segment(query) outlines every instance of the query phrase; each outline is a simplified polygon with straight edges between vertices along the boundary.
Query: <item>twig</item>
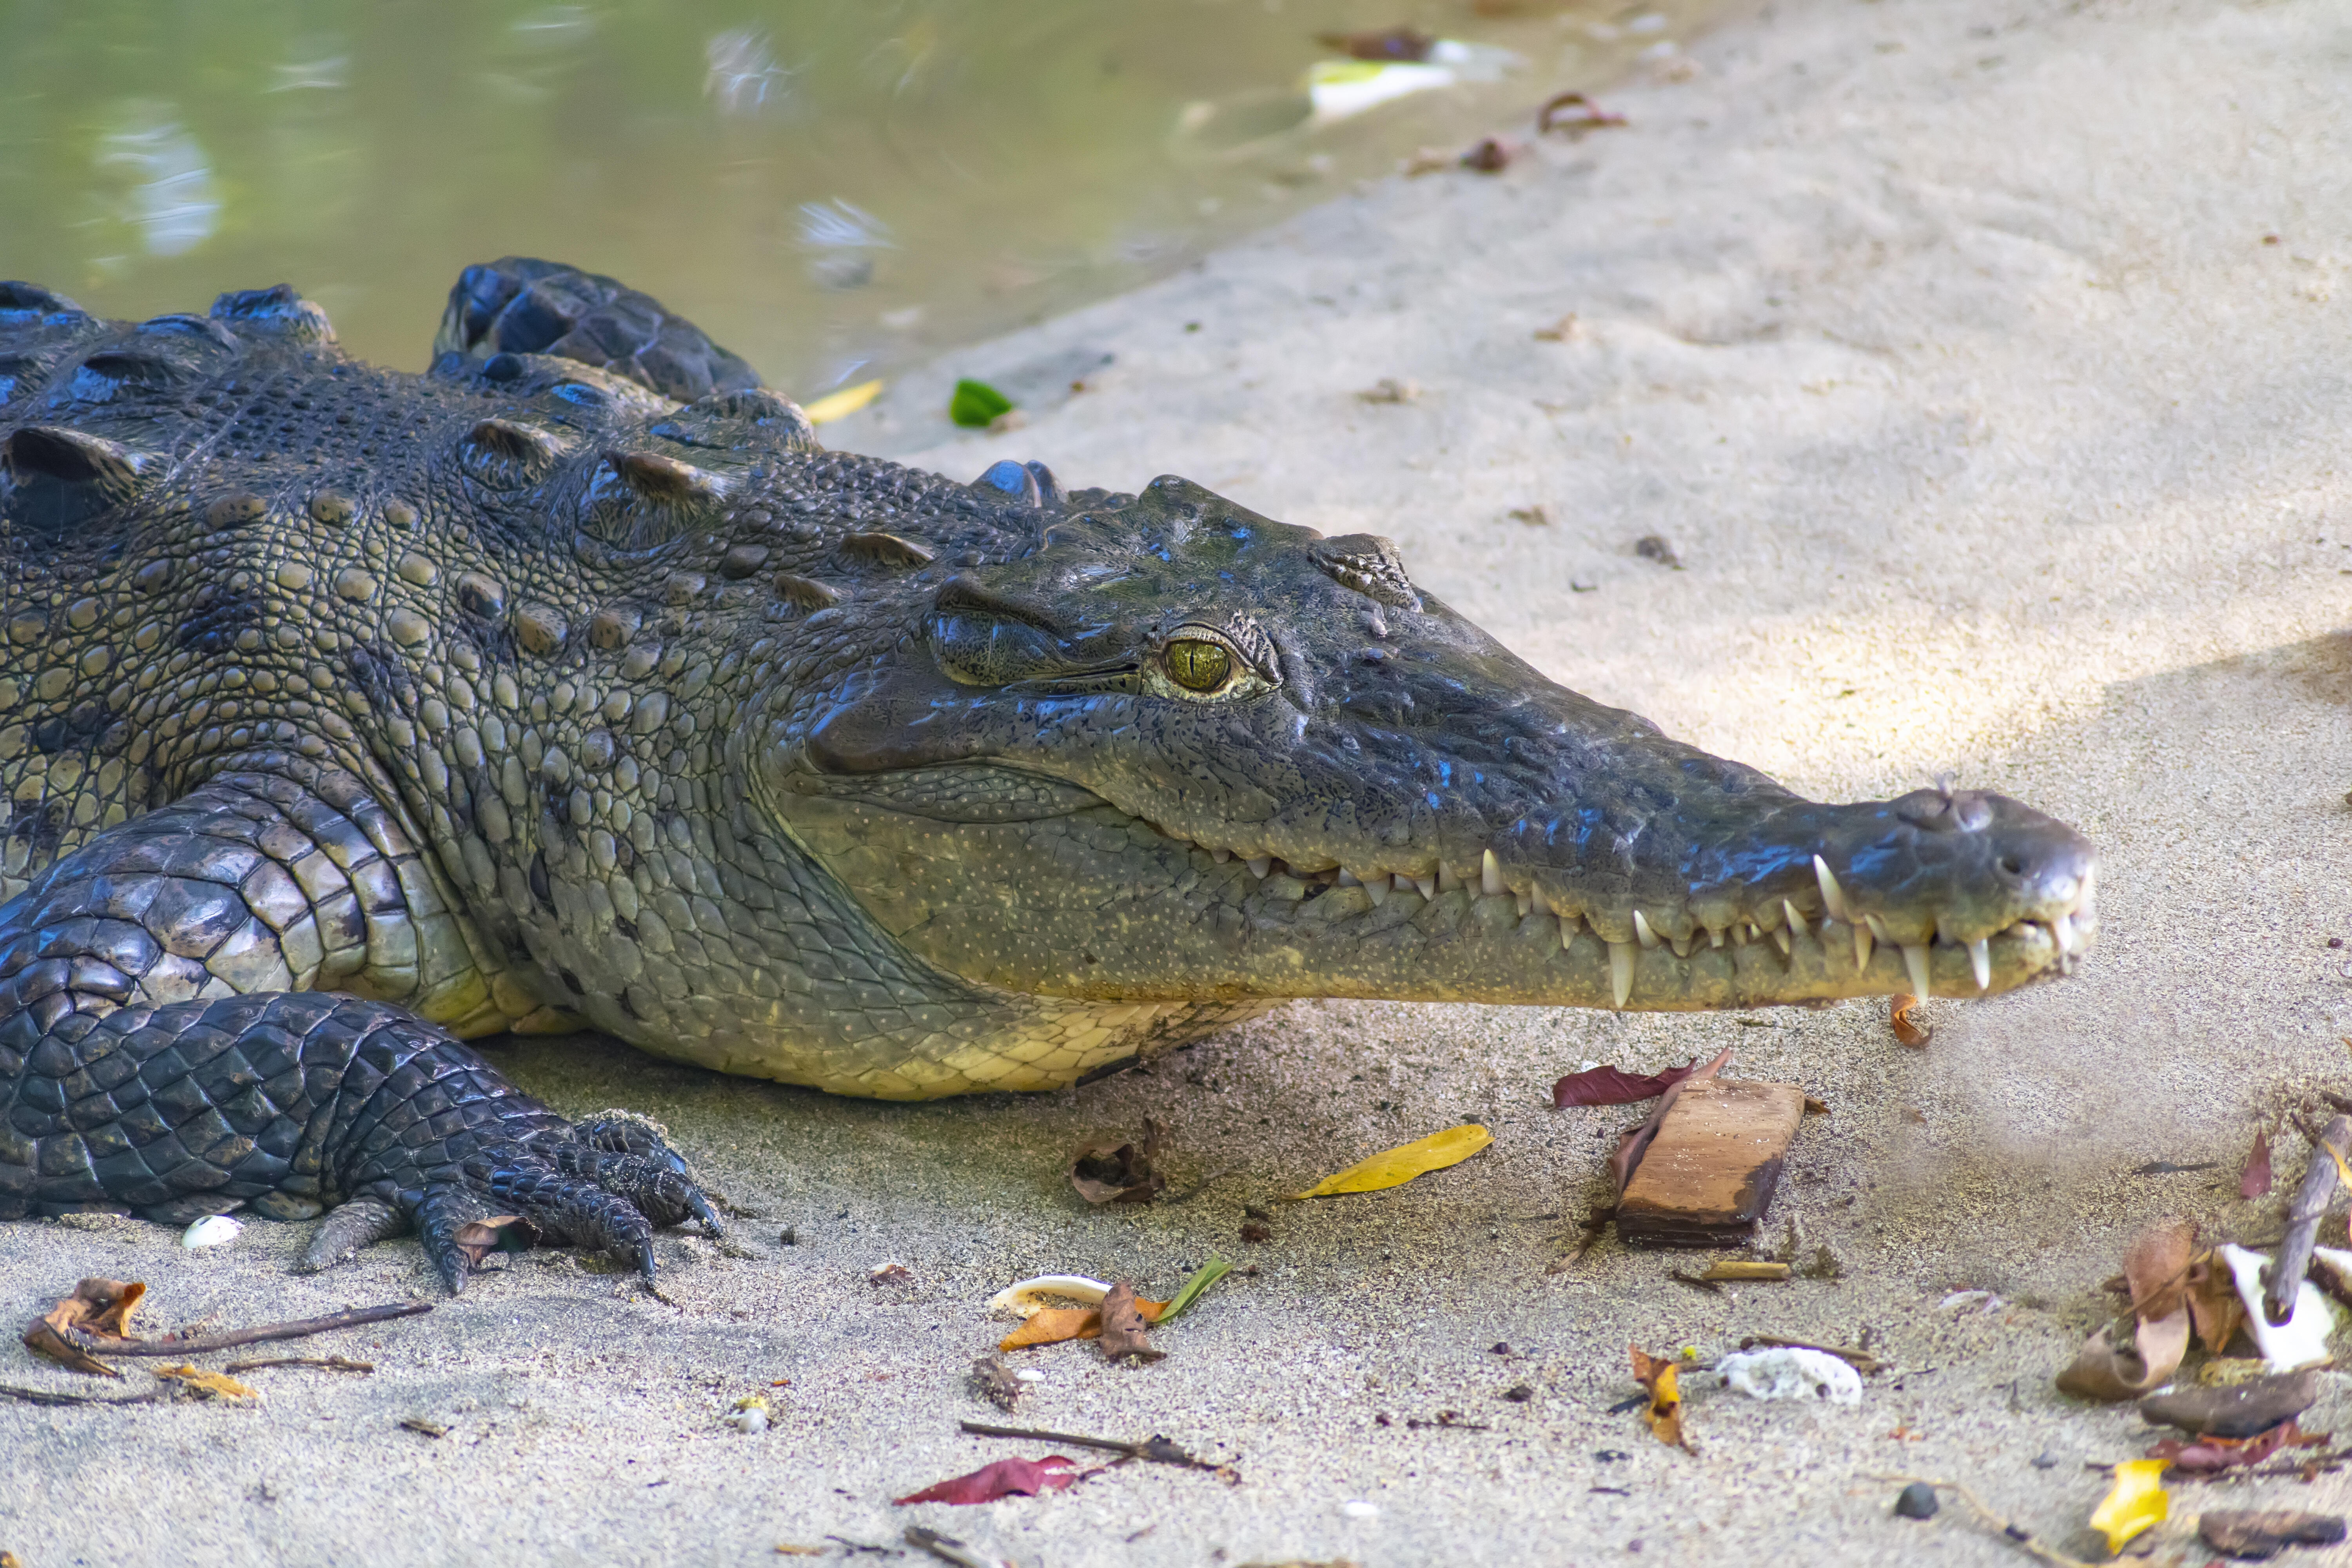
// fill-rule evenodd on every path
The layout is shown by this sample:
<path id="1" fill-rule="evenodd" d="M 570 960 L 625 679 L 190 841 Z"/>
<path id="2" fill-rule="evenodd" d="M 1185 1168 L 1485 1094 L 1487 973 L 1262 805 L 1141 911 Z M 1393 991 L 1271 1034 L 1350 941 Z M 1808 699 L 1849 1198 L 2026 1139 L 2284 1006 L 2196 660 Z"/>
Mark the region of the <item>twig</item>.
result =
<path id="1" fill-rule="evenodd" d="M 341 1372 L 373 1373 L 374 1363 L 348 1359 L 338 1355 L 322 1358 L 310 1357 L 277 1357 L 237 1361 L 227 1363 L 224 1369 L 228 1374 L 277 1367 L 312 1367 Z"/>
<path id="2" fill-rule="evenodd" d="M 2339 1114 L 2326 1125 L 2315 1143 L 2300 1188 L 2289 1207 L 2285 1233 L 2271 1267 L 2265 1272 L 2263 1307 L 2271 1324 L 2286 1323 L 2309 1268 L 2318 1226 L 2342 1182 L 2343 1152 L 2352 1145 L 2352 1116 Z"/>
<path id="3" fill-rule="evenodd" d="M 1818 1351 L 1844 1361 L 1865 1377 L 1879 1371 L 1887 1364 L 1868 1351 L 1855 1347 L 1831 1346 L 1770 1335 L 1755 1335 L 1743 1338 L 1740 1348 L 1744 1351 L 1758 1346 L 1769 1348 L 1800 1348 Z"/>
<path id="4" fill-rule="evenodd" d="M 128 1396 L 111 1397 L 0 1384 L 0 1395 L 33 1405 L 49 1406 L 141 1405 L 173 1398 L 173 1387 L 167 1384 L 160 1384 L 150 1390 Z"/>
<path id="5" fill-rule="evenodd" d="M 196 1338 L 123 1342 L 89 1334 L 79 1329 L 66 1329 L 63 1335 L 70 1344 L 91 1353 L 124 1357 L 181 1357 L 259 1342 L 294 1339 L 339 1329 L 370 1324 L 431 1312 L 432 1302 L 414 1301 L 347 1310 L 319 1318 L 270 1324 Z"/>
<path id="6" fill-rule="evenodd" d="M 961 1430 L 971 1435 L 1014 1438 L 1077 1446 L 1122 1454 L 1133 1458 L 1217 1472 L 1229 1468 L 1195 1458 L 1165 1437 L 1156 1436 L 1141 1442 L 1099 1438 L 1039 1429 L 1006 1427 L 966 1420 L 960 1423 Z"/>
<path id="7" fill-rule="evenodd" d="M 2056 1568 L 2094 1568 L 2091 1564 L 2050 1547 L 2027 1531 L 2000 1517 L 1964 1484 L 1950 1480 L 1904 1474 L 1877 1474 L 1873 1479 L 1906 1484 L 1922 1484 L 1953 1492 L 1979 1521 L 1999 1531 L 2000 1534 L 2032 1556 Z"/>

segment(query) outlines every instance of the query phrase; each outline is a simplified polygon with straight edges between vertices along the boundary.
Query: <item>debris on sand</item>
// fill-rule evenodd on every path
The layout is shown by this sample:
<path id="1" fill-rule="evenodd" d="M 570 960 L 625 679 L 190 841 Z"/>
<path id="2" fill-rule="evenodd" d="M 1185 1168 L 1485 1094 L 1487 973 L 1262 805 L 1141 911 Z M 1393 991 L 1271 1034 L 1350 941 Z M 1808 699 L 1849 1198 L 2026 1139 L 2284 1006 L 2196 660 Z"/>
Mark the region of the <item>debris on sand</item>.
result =
<path id="1" fill-rule="evenodd" d="M 2247 1560 L 2266 1560 L 2292 1545 L 2336 1544 L 2347 1539 L 2344 1518 L 2295 1510 L 2204 1510 L 2199 1517 L 2199 1537 L 2209 1547 L 2226 1555 Z"/>
<path id="2" fill-rule="evenodd" d="M 1073 1189 L 1089 1205 L 1150 1203 L 1167 1185 L 1167 1176 L 1156 1167 L 1164 1151 L 1164 1127 L 1147 1116 L 1140 1140 L 1097 1140 L 1083 1145 L 1073 1155 L 1067 1173 Z"/>
<path id="3" fill-rule="evenodd" d="M 1064 1456 L 1055 1455 L 1037 1460 L 1011 1458 L 995 1461 L 970 1473 L 947 1479 L 893 1500 L 899 1505 L 931 1502 L 968 1505 L 991 1501 L 1009 1496 L 1037 1496 L 1048 1491 L 1066 1489 L 1081 1477 L 1077 1464 Z"/>

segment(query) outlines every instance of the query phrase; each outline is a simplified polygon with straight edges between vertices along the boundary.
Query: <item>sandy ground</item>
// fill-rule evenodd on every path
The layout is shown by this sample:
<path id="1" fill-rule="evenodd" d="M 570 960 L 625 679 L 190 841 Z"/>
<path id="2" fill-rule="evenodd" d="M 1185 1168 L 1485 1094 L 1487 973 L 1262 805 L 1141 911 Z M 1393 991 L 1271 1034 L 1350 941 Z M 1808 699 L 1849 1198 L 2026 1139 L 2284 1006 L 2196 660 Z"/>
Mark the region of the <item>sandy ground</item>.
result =
<path id="1" fill-rule="evenodd" d="M 0 1542 L 26 1563 L 751 1563 L 780 1543 L 893 1543 L 911 1520 L 1036 1564 L 2018 1563 L 2015 1548 L 1961 1521 L 1890 1519 L 1895 1469 L 1963 1479 L 2032 1531 L 2087 1556 L 2099 1462 L 2143 1450 L 2137 1416 L 2073 1404 L 2051 1387 L 2136 1227 L 2174 1211 L 2252 1237 L 2275 1222 L 2232 1186 L 2254 1127 L 2323 1084 L 2352 1089 L 2352 490 L 2339 452 L 2352 336 L 2352 11 L 2320 0 L 2257 5 L 1802 1 L 1727 26 L 1689 51 L 1696 71 L 1612 94 L 1630 127 L 1544 144 L 1498 177 L 1452 172 L 1368 189 L 1161 286 L 954 357 L 832 435 L 965 478 L 1009 454 L 1123 489 L 1175 470 L 1289 521 L 1395 536 L 1419 580 L 1570 684 L 1829 797 L 1888 795 L 1947 773 L 2066 816 L 2102 845 L 2102 943 L 2077 979 L 1982 1005 L 1937 1004 L 1930 1048 L 1898 1049 L 1874 1005 L 1740 1020 L 1360 1005 L 1297 1007 L 1147 1070 L 1056 1096 L 886 1107 L 711 1077 L 591 1040 L 513 1045 L 501 1059 L 566 1111 L 625 1103 L 659 1116 L 747 1204 L 741 1258 L 681 1236 L 662 1244 L 671 1306 L 560 1256 L 528 1258 L 425 1317 L 311 1344 L 377 1362 L 373 1377 L 265 1370 L 257 1408 L 0 1409 Z M 1687 1258 L 1601 1250 L 1547 1277 L 1623 1111 L 1550 1112 L 1550 1079 L 1595 1058 L 1650 1069 L 1728 1043 L 1744 1075 L 1796 1080 L 1834 1108 L 1801 1130 L 1776 1214 L 1842 1260 L 1844 1278 L 1701 1294 L 1667 1279 Z M 1068 1432 L 1168 1436 L 1237 1467 L 1242 1481 L 1135 1465 L 1045 1500 L 894 1510 L 887 1499 L 992 1459 L 1051 1448 L 960 1436 L 966 1365 L 1002 1331 L 982 1303 L 1033 1270 L 1124 1274 L 1163 1292 L 1212 1253 L 1259 1265 L 1163 1335 L 1164 1363 L 1124 1371 L 1074 1345 L 1025 1353 L 1044 1373 L 1020 1419 Z M 249 1322 L 425 1293 L 413 1241 L 308 1280 L 283 1272 L 309 1227 L 257 1223 L 231 1247 L 190 1255 L 157 1226 L 108 1220 L 0 1226 L 0 1321 L 19 1323 L 85 1273 L 148 1280 L 159 1321 Z M 1715 1352 L 1759 1331 L 1874 1342 L 1895 1363 L 1853 1411 L 1692 1393 L 1696 1457 L 1662 1447 L 1627 1414 L 1626 1343 Z M 1269 1244 L 1238 1242 L 1243 1205 L 1467 1116 L 1496 1130 L 1488 1153 L 1402 1191 L 1281 1210 Z M 1058 1174 L 1077 1141 L 1164 1119 L 1190 1201 L 1133 1213 L 1086 1211 Z M 961 437 L 930 413 L 958 373 L 1043 388 L 1106 351 L 1112 367 L 1009 437 Z M 2185 1522 L 2200 1507 L 2352 1502 L 2345 1479 L 2179 1490 L 2154 1560 L 2202 1563 Z M 774 1431 L 739 1436 L 720 1412 L 780 1378 Z M 89 1387 L 11 1348 L 0 1382 Z M 2352 1395 L 2335 1381 L 2310 1426 L 2352 1428 Z M 1999 1292 L 1997 1311 L 1938 1308 L 1962 1286 Z M 1402 405 L 1358 400 L 1384 376 L 1420 386 Z M 1672 540 L 1684 571 L 1634 555 L 1648 532 Z M 1449 1409 L 1485 1431 L 1412 1427 Z M 2134 1176 L 2150 1160 L 2217 1169 Z"/>

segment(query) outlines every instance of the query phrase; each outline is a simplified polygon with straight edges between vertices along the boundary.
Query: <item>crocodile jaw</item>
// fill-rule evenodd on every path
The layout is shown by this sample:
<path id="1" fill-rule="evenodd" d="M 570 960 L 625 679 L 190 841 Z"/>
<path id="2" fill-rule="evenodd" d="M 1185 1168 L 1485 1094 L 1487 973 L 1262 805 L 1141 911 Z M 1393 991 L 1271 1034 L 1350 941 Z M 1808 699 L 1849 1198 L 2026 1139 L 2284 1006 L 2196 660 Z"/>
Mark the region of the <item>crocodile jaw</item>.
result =
<path id="1" fill-rule="evenodd" d="M 1027 821 L 945 824 L 853 797 L 814 795 L 791 800 L 793 836 L 832 868 L 877 922 L 921 958 L 968 981 L 1019 994 L 1120 1003 L 1336 997 L 1591 1006 L 1657 1011 L 1743 1008 L 1902 993 L 1979 997 L 2067 971 L 2096 933 L 2088 853 L 2069 895 L 1973 934 L 1951 921 L 1957 940 L 1888 941 L 1920 934 L 1917 914 L 1876 915 L 1832 872 L 1759 921 L 1665 935 L 1636 909 L 1622 936 L 1600 919 L 1556 910 L 1526 873 L 1486 856 L 1475 879 L 1388 877 L 1370 886 L 1340 871 L 1314 873 L 1171 837 L 1106 803 Z"/>

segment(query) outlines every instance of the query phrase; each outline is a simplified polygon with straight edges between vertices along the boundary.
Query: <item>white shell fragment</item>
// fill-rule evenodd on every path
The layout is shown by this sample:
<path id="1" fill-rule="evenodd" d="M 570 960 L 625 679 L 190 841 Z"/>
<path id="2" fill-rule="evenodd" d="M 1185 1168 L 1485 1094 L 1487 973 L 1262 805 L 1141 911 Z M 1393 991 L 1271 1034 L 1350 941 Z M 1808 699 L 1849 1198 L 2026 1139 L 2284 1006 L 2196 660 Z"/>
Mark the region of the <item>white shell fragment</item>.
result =
<path id="1" fill-rule="evenodd" d="M 1108 1283 L 1085 1277 L 1069 1275 L 1049 1275 L 1031 1278 L 1011 1285 L 989 1301 L 989 1310 L 994 1312 L 1007 1313 L 1025 1319 L 1058 1300 L 1074 1300 L 1091 1305 L 1100 1303 L 1112 1289 Z"/>
<path id="2" fill-rule="evenodd" d="M 1853 1367 L 1839 1357 L 1810 1348 L 1786 1347 L 1723 1356 L 1715 1366 L 1724 1384 L 1759 1400 L 1820 1400 L 1846 1405 L 1859 1405 L 1863 1392 L 1861 1377 Z"/>
<path id="3" fill-rule="evenodd" d="M 184 1248 L 195 1249 L 222 1245 L 234 1240 L 243 1228 L 242 1223 L 224 1215 L 215 1215 L 204 1217 L 191 1224 L 183 1233 L 180 1242 Z"/>
<path id="4" fill-rule="evenodd" d="M 2267 1322 L 2263 1303 L 2263 1268 L 2270 1262 L 2269 1257 L 2231 1244 L 2218 1249 L 2229 1267 L 2247 1317 L 2246 1328 L 2272 1372 L 2293 1371 L 2330 1358 L 2326 1341 L 2336 1326 L 2333 1311 L 2320 1287 L 2307 1279 L 2303 1282 L 2287 1322 L 2279 1325 Z"/>
<path id="5" fill-rule="evenodd" d="M 756 1436 L 765 1433 L 770 1427 L 770 1406 L 764 1398 L 757 1394 L 740 1399 L 726 1419 L 746 1436 Z"/>

